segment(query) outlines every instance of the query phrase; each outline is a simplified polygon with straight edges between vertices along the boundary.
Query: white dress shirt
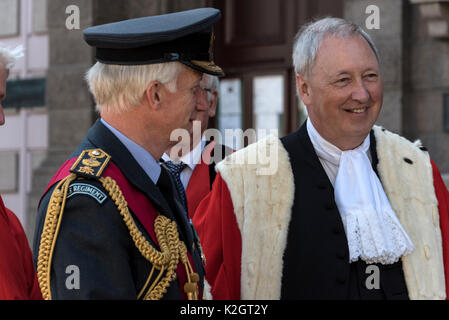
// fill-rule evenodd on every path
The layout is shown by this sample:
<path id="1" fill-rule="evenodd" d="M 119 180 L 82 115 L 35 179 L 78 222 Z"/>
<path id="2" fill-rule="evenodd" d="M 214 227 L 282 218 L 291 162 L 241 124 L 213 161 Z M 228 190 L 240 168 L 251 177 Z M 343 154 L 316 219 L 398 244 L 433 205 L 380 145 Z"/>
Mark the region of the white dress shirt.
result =
<path id="1" fill-rule="evenodd" d="M 349 248 L 349 261 L 353 262 L 361 259 L 369 263 L 393 264 L 403 256 L 410 254 L 414 249 L 414 245 L 404 229 L 391 206 L 380 181 L 373 169 L 369 156 L 370 144 L 370 135 L 366 137 L 361 145 L 352 150 L 341 150 L 321 137 L 310 120 L 307 120 L 307 127 L 312 144 L 325 171 L 334 187 L 335 200 L 344 226 Z"/>
<path id="2" fill-rule="evenodd" d="M 201 156 L 202 158 L 202 153 L 206 144 L 206 142 L 203 138 L 194 148 L 192 151 L 178 159 L 175 161 L 180 161 L 187 164 L 186 168 L 181 172 L 180 177 L 181 182 L 186 190 L 190 179 L 195 168 L 197 164 L 198 164 L 202 161 Z M 161 158 L 165 161 L 174 161 L 174 159 L 171 159 L 165 152 Z"/>
<path id="3" fill-rule="evenodd" d="M 323 138 L 321 136 L 317 131 L 309 119 L 307 119 L 307 130 L 309 137 L 321 163 L 332 185 L 334 186 L 338 171 L 339 165 L 339 159 L 341 155 L 342 151 L 337 147 L 332 144 Z M 324 153 L 331 154 L 335 160 L 329 160 L 329 157 L 323 157 Z M 370 162 L 372 162 L 371 155 L 368 148 L 368 150 L 366 153 Z"/>

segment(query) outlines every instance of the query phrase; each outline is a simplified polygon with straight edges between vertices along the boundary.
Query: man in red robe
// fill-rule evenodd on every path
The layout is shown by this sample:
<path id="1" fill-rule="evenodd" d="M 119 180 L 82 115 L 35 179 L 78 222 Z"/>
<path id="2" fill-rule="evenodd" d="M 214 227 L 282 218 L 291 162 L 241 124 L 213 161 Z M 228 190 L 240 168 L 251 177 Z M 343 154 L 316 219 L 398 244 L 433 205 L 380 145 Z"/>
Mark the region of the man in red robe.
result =
<path id="1" fill-rule="evenodd" d="M 198 206 L 194 219 L 207 260 L 206 275 L 214 299 L 444 299 L 449 296 L 449 195 L 437 167 L 419 141 L 413 143 L 374 124 L 382 106 L 383 89 L 377 49 L 369 36 L 358 26 L 338 18 L 325 18 L 303 26 L 295 40 L 293 56 L 298 92 L 307 108 L 309 118 L 299 130 L 281 139 L 272 135 L 233 154 L 217 165 L 218 174 L 211 192 Z"/>
<path id="2" fill-rule="evenodd" d="M 204 197 L 210 192 L 215 176 L 215 165 L 227 155 L 231 153 L 232 149 L 212 141 L 207 141 L 206 132 L 208 128 L 209 122 L 215 115 L 217 106 L 219 80 L 218 76 L 203 74 L 200 86 L 202 87 L 197 115 L 194 124 L 194 128 L 193 132 L 190 136 L 190 143 L 187 154 L 183 154 L 184 150 L 175 146 L 169 150 L 163 156 L 163 160 L 170 163 L 171 159 L 169 155 L 178 151 L 178 154 L 172 154 L 173 158 L 178 160 L 178 166 L 172 166 L 174 178 L 180 183 L 185 191 L 189 219 L 193 218 L 196 208 Z M 178 167 L 179 172 L 175 172 Z"/>
<path id="3" fill-rule="evenodd" d="M 42 298 L 33 264 L 32 254 L 28 244 L 27 238 L 21 225 L 14 213 L 5 207 L 2 199 L 0 195 L 0 299 L 6 300 L 15 299 L 42 299 Z M 20 52 L 0 47 L 0 126 L 5 123 L 2 101 L 6 95 L 6 81 L 11 67 Z"/>

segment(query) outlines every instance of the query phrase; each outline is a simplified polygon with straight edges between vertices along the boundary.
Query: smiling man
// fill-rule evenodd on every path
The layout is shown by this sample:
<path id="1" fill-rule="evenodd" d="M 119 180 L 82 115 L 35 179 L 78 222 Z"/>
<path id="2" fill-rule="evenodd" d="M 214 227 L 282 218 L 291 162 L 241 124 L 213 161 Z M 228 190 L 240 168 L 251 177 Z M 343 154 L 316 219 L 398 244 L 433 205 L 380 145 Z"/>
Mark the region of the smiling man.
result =
<path id="1" fill-rule="evenodd" d="M 198 207 L 194 221 L 203 244 L 207 262 L 207 280 L 211 284 L 213 297 L 217 299 L 445 299 L 448 291 L 449 227 L 449 195 L 438 170 L 423 147 L 374 124 L 381 110 L 383 93 L 379 54 L 372 40 L 359 26 L 338 18 L 325 18 L 306 25 L 300 30 L 295 40 L 293 55 L 298 93 L 307 107 L 309 118 L 298 131 L 281 139 L 269 137 L 233 154 L 217 165 L 218 174 L 212 191 Z M 264 164 L 242 164 L 239 159 L 249 159 L 273 145 L 277 145 L 278 171 L 271 176 L 261 175 L 258 170 Z"/>
<path id="2" fill-rule="evenodd" d="M 297 74 L 297 86 L 309 113 L 310 121 L 325 140 L 342 150 L 348 150 L 353 149 L 360 145 L 367 136 L 375 122 L 381 109 L 382 101 L 382 84 L 377 56 L 363 36 L 359 35 L 348 38 L 326 37 L 322 42 L 312 68 Z"/>
<path id="3" fill-rule="evenodd" d="M 222 75 L 222 70 L 212 62 L 213 24 L 220 19 L 220 11 L 211 7 L 163 15 L 128 20 L 88 28 L 84 32 L 84 38 L 89 45 L 95 47 L 97 63 L 88 71 L 86 78 L 101 117 L 92 127 L 83 141 L 53 177 L 40 203 L 34 249 L 39 281 L 44 299 L 198 299 L 202 297 L 204 273 L 201 257 L 202 253 L 175 187 L 166 168 L 159 163 L 162 153 L 177 142 L 170 141 L 171 131 L 180 128 L 191 131 L 199 108 L 200 83 L 203 73 Z"/>

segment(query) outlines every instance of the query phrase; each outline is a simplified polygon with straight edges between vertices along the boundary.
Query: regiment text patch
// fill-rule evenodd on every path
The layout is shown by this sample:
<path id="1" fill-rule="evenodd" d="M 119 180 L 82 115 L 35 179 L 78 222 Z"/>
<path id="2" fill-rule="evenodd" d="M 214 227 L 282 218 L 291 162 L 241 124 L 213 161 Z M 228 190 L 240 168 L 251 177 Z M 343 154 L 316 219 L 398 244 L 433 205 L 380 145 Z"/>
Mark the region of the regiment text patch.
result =
<path id="1" fill-rule="evenodd" d="M 101 204 L 105 201 L 107 197 L 106 194 L 99 189 L 94 186 L 88 184 L 82 183 L 74 183 L 69 186 L 68 194 L 67 195 L 67 199 L 74 195 L 78 194 L 82 194 L 90 196 L 96 200 L 100 204 Z"/>

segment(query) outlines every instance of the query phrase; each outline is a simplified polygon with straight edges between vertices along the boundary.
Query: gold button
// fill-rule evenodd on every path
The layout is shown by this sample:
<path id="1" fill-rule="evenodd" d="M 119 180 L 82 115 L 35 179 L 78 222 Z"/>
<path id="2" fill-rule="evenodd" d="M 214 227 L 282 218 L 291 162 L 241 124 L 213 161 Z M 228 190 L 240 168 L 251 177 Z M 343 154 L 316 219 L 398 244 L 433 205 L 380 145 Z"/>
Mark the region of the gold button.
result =
<path id="1" fill-rule="evenodd" d="M 435 227 L 438 227 L 439 224 L 437 211 L 434 207 L 433 210 L 432 214 L 433 222 L 433 223 Z"/>
<path id="2" fill-rule="evenodd" d="M 91 153 L 95 156 L 99 156 L 100 154 L 101 153 L 97 150 L 95 150 Z"/>
<path id="3" fill-rule="evenodd" d="M 254 275 L 256 271 L 255 268 L 256 270 L 254 262 L 250 262 L 247 267 L 247 268 L 249 275 Z"/>
<path id="4" fill-rule="evenodd" d="M 424 250 L 425 256 L 427 260 L 430 260 L 430 251 L 428 246 L 424 246 Z"/>

